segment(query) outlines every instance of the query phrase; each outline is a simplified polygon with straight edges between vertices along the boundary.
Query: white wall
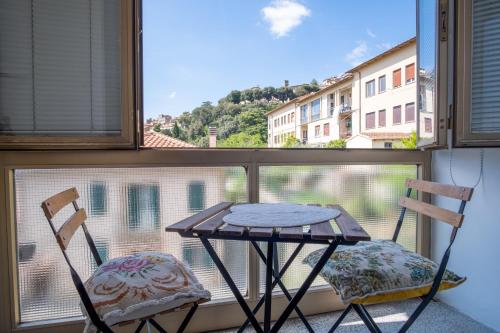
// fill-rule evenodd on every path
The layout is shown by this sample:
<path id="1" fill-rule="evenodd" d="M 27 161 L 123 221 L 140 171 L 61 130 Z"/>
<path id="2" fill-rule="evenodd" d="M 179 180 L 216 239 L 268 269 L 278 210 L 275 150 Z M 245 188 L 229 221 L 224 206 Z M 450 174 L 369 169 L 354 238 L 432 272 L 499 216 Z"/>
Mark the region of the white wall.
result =
<path id="1" fill-rule="evenodd" d="M 406 66 L 412 64 L 416 64 L 416 45 L 414 43 L 376 62 L 361 69 L 361 104 L 360 108 L 362 112 L 361 132 L 398 132 L 409 133 L 416 130 L 416 122 L 405 123 L 405 104 L 415 102 L 416 98 L 416 81 L 406 84 L 405 70 Z M 374 129 L 365 129 L 365 121 L 366 113 L 375 112 L 376 120 L 376 125 Z M 401 69 L 401 86 L 393 89 L 393 79 L 392 81 L 393 70 Z M 401 124 L 393 124 L 393 107 L 401 104 Z M 375 95 L 371 97 L 366 97 L 366 83 L 375 79 Z M 378 110 L 386 110 L 386 126 L 379 127 L 378 114 Z M 379 85 L 378 78 L 383 75 L 386 75 L 386 91 L 379 94 Z M 355 77 L 357 80 L 357 73 Z"/>
<path id="2" fill-rule="evenodd" d="M 452 252 L 448 268 L 459 274 L 467 275 L 467 281 L 462 285 L 454 289 L 440 293 L 439 298 L 472 318 L 500 332 L 500 181 L 500 149 L 485 149 L 484 177 L 474 193 L 471 202 L 466 206 L 464 224 L 457 236 Z M 476 182 L 479 172 L 480 149 L 454 149 L 452 166 L 454 178 L 459 185 L 472 186 Z M 451 228 L 443 223 L 432 223 L 432 258 L 439 261 L 448 243 Z M 433 180 L 442 183 L 451 183 L 449 172 L 449 154 L 447 150 L 433 152 L 432 170 L 433 174 Z M 437 198 L 434 203 L 449 209 L 458 210 L 457 201 Z"/>

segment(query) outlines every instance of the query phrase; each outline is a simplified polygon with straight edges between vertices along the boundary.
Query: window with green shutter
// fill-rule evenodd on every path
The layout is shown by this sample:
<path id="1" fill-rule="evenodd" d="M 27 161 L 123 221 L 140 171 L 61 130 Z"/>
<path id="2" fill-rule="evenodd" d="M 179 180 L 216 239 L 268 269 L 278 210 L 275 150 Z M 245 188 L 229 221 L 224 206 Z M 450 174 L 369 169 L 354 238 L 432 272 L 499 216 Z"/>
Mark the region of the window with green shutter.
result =
<path id="1" fill-rule="evenodd" d="M 128 225 L 129 229 L 139 229 L 146 230 L 159 229 L 160 225 L 159 213 L 160 209 L 159 198 L 159 185 L 139 184 L 131 184 L 127 186 L 128 202 Z"/>
<path id="2" fill-rule="evenodd" d="M 189 196 L 189 203 L 188 201 L 189 206 L 189 210 L 193 212 L 198 211 L 205 209 L 205 183 L 201 181 L 194 181 L 189 184 L 188 194 Z"/>
<path id="3" fill-rule="evenodd" d="M 89 195 L 89 200 L 90 216 L 98 216 L 105 215 L 107 211 L 107 191 L 106 186 L 104 182 L 95 182 L 90 184 Z"/>

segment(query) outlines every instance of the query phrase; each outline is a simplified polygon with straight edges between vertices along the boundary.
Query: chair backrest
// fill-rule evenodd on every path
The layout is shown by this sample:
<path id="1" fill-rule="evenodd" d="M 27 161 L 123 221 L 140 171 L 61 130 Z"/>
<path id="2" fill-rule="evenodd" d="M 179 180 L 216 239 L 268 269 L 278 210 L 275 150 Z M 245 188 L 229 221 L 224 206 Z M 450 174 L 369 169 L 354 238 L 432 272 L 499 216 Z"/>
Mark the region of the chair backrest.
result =
<path id="1" fill-rule="evenodd" d="M 49 198 L 42 202 L 41 206 L 50 225 L 58 243 L 62 251 L 67 250 L 69 244 L 77 229 L 81 226 L 84 232 L 88 244 L 90 248 L 96 263 L 100 266 L 102 262 L 93 240 L 89 233 L 85 224 L 87 217 L 85 210 L 83 208 L 79 208 L 76 201 L 79 197 L 77 190 L 73 187 L 57 194 Z M 56 230 L 52 220 L 56 215 L 60 211 L 69 204 L 72 204 L 76 212 L 70 216 L 58 230 Z"/>
<path id="2" fill-rule="evenodd" d="M 80 277 L 72 265 L 66 253 L 69 244 L 78 227 L 82 227 L 87 242 L 91 250 L 93 256 L 98 266 L 103 264 L 93 240 L 85 225 L 85 221 L 87 217 L 84 208 L 79 208 L 76 201 L 79 197 L 77 190 L 73 187 L 57 194 L 49 198 L 42 202 L 41 206 L 67 263 L 70 269 L 71 276 L 85 308 L 94 325 L 102 332 L 112 332 L 109 327 L 105 324 L 101 320 L 92 304 L 87 292 Z M 63 224 L 58 230 L 54 227 L 53 219 L 61 210 L 70 204 L 72 204 L 75 211 Z"/>
<path id="3" fill-rule="evenodd" d="M 462 225 L 464 218 L 463 213 L 467 202 L 470 201 L 473 193 L 473 188 L 450 185 L 442 184 L 434 182 L 420 180 L 408 179 L 406 183 L 407 190 L 406 197 L 401 198 L 399 203 L 402 208 L 401 214 L 392 241 L 396 241 L 405 215 L 406 209 L 409 209 L 432 218 L 449 224 L 453 226 L 450 239 L 449 244 L 442 258 L 435 276 L 430 290 L 426 297 L 430 300 L 438 292 L 450 255 L 452 246 L 456 236 L 457 232 Z M 460 200 L 461 202 L 457 212 L 446 209 L 414 199 L 410 198 L 412 189 L 431 194 L 438 195 Z"/>
<path id="4" fill-rule="evenodd" d="M 392 240 L 396 241 L 407 209 L 411 210 L 439 221 L 445 222 L 457 229 L 461 227 L 464 219 L 464 211 L 466 202 L 470 201 L 473 193 L 473 188 L 443 184 L 427 181 L 412 179 L 407 179 L 405 184 L 407 188 L 407 192 L 405 197 L 400 198 L 399 204 L 402 208 L 401 214 Z M 461 200 L 460 206 L 456 212 L 427 203 L 410 197 L 412 190 L 414 190 L 440 196 L 444 196 L 449 198 Z"/>

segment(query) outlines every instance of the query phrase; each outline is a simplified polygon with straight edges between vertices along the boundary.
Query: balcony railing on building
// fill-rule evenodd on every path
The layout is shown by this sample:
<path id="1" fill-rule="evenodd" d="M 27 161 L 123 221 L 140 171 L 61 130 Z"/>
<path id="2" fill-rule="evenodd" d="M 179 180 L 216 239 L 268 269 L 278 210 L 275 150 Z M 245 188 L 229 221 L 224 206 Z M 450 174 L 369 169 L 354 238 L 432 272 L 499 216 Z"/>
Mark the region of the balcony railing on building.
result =
<path id="1" fill-rule="evenodd" d="M 352 106 L 349 104 L 343 104 L 338 107 L 339 114 L 348 112 L 352 111 Z"/>

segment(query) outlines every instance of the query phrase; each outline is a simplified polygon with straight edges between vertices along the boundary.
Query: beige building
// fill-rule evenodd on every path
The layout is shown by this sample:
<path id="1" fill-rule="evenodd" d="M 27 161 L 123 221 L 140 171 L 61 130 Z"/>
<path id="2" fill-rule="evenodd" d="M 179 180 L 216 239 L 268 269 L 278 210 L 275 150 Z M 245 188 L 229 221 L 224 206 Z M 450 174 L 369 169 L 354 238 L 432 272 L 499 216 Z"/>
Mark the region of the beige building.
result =
<path id="1" fill-rule="evenodd" d="M 415 75 L 416 57 L 416 40 L 412 38 L 359 65 L 337 78 L 325 80 L 329 84 L 317 92 L 297 98 L 268 113 L 268 147 L 280 147 L 285 143 L 288 136 L 293 135 L 306 145 L 321 147 L 332 140 L 344 139 L 348 148 L 391 148 L 396 143 L 416 130 L 416 79 Z"/>

